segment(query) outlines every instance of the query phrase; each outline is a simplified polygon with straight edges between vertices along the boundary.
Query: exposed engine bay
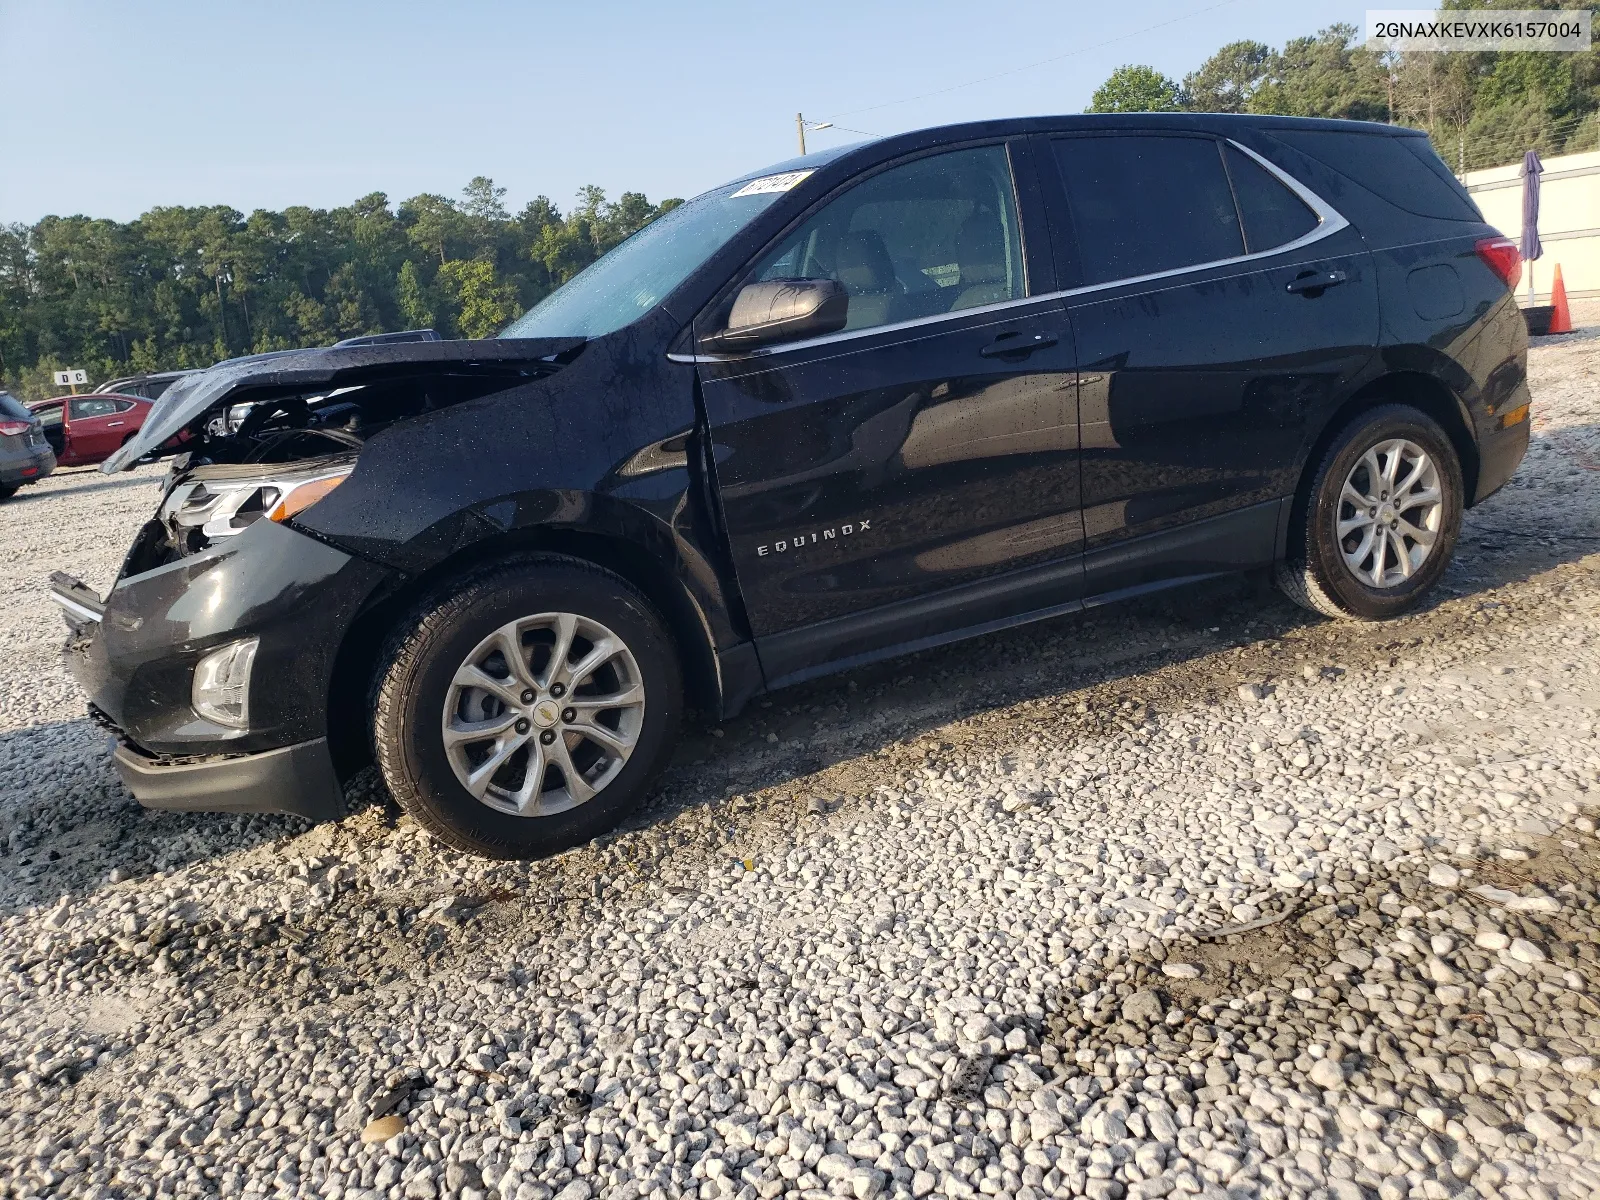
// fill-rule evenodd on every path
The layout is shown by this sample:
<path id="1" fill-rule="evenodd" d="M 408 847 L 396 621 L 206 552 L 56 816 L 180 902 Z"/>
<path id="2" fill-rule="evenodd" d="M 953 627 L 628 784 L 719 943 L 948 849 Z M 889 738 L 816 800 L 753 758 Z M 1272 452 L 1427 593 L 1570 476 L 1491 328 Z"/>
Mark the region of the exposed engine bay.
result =
<path id="1" fill-rule="evenodd" d="M 350 474 L 366 441 L 393 424 L 496 392 L 561 369 L 563 355 L 516 362 L 442 362 L 375 364 L 354 372 L 336 372 L 318 387 L 284 386 L 281 372 L 261 371 L 266 378 L 240 378 L 232 388 L 218 388 L 164 448 L 182 448 L 171 461 L 157 515 L 142 528 L 124 563 L 123 576 L 140 573 L 203 551 L 262 520 L 286 521 L 338 486 Z M 241 374 L 240 365 L 222 364 L 222 368 Z M 359 377 L 345 384 L 338 375 Z"/>

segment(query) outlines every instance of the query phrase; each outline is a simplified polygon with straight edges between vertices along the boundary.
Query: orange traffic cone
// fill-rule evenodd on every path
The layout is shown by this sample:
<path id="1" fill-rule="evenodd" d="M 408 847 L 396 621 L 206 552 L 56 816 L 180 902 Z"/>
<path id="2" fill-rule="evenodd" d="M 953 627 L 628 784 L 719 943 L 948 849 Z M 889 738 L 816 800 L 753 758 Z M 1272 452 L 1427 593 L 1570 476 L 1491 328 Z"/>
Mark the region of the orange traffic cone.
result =
<path id="1" fill-rule="evenodd" d="M 1572 332 L 1571 316 L 1560 265 L 1555 264 L 1551 298 L 1553 310 L 1549 327 L 1549 333 L 1554 334 Z"/>

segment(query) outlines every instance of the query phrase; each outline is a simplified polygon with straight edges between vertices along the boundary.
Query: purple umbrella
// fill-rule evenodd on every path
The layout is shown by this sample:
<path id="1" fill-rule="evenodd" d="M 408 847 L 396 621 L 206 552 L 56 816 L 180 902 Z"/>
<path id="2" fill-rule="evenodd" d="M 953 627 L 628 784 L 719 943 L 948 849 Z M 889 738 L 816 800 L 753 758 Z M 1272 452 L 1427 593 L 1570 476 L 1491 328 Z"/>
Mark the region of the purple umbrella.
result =
<path id="1" fill-rule="evenodd" d="M 1542 171 L 1542 164 L 1536 151 L 1530 149 L 1525 154 L 1522 169 L 1523 188 L 1522 227 L 1520 249 L 1522 261 L 1529 263 L 1542 257 L 1542 247 L 1538 231 L 1538 220 L 1540 204 L 1540 179 Z M 1533 279 L 1531 268 L 1529 274 L 1530 302 L 1533 295 Z"/>

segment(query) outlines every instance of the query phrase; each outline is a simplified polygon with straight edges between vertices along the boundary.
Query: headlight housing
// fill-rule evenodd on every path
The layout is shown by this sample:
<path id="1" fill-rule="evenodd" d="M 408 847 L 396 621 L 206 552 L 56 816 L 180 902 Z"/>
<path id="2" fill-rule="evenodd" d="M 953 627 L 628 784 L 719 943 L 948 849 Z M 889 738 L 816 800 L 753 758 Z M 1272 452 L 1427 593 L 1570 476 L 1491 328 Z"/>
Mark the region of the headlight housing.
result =
<path id="1" fill-rule="evenodd" d="M 191 703 L 196 715 L 229 728 L 242 729 L 248 728 L 250 676 L 259 641 L 256 637 L 228 644 L 208 654 L 196 664 L 192 684 Z"/>
<path id="2" fill-rule="evenodd" d="M 258 473 L 235 476 L 216 475 L 182 482 L 171 491 L 162 505 L 160 520 L 169 527 L 175 544 L 192 553 L 215 539 L 238 534 L 261 518 L 280 522 L 305 510 L 343 482 L 355 467 L 353 461 L 299 470 L 263 466 Z"/>

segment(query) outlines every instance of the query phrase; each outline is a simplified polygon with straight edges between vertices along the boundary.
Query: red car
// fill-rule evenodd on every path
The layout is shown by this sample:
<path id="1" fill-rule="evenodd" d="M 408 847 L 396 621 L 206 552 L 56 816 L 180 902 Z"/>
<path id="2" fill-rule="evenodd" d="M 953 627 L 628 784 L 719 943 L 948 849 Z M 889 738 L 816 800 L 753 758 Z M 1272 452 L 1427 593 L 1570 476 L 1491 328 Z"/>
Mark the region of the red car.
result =
<path id="1" fill-rule="evenodd" d="M 67 396 L 32 402 L 27 406 L 41 421 L 46 438 L 54 452 L 60 466 L 88 465 L 103 461 L 140 429 L 152 407 L 152 401 L 136 396 L 110 393 Z"/>

